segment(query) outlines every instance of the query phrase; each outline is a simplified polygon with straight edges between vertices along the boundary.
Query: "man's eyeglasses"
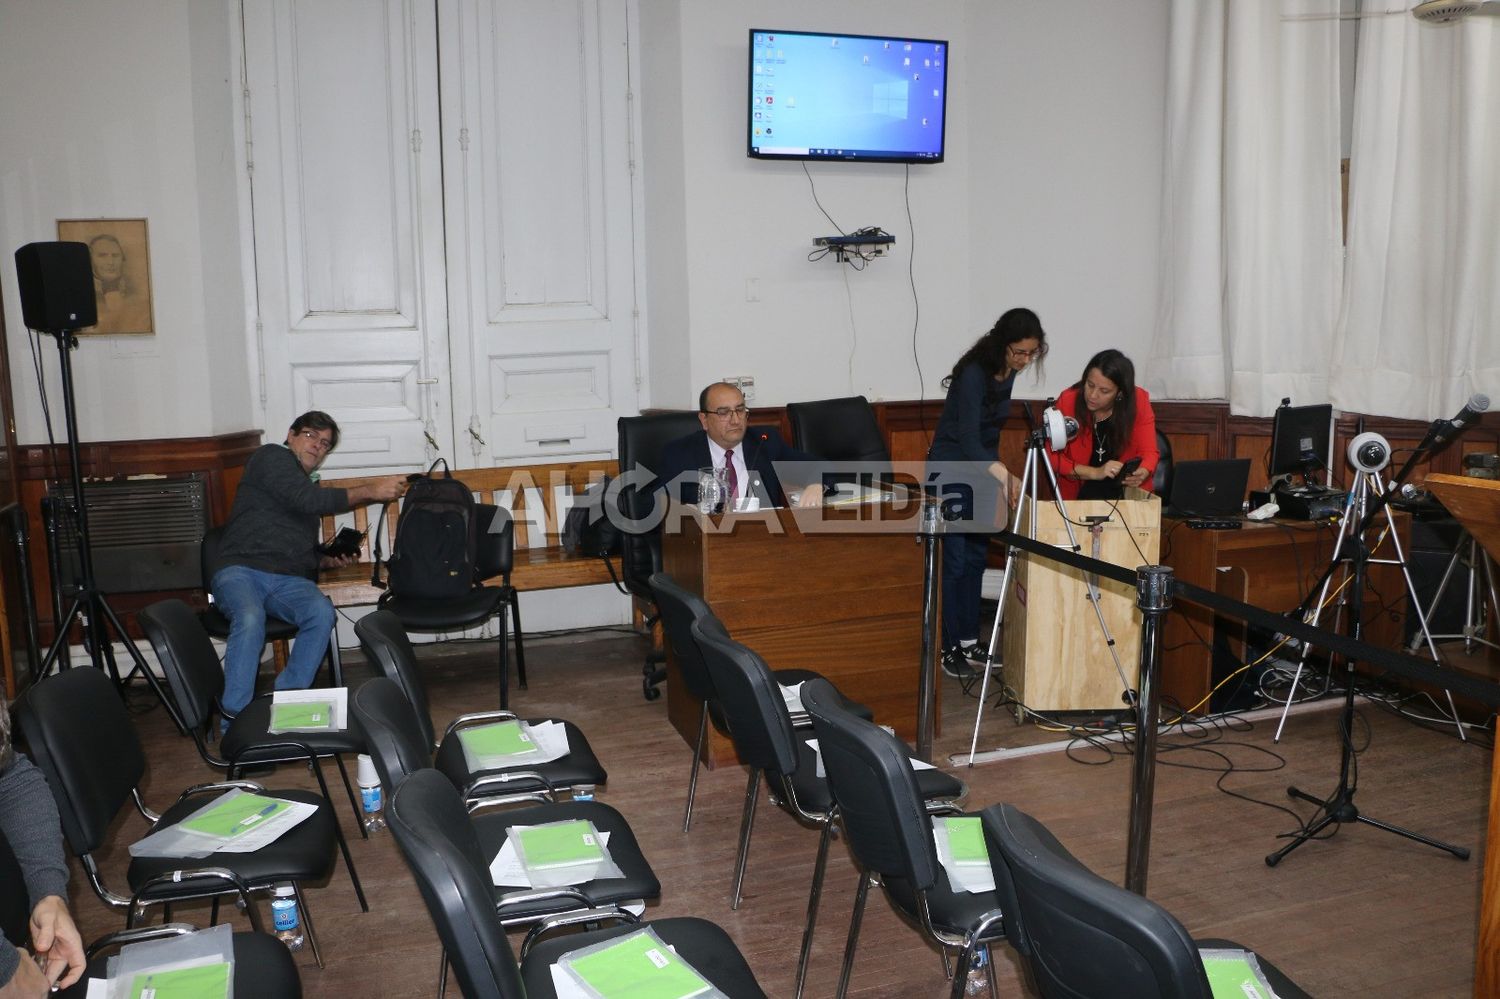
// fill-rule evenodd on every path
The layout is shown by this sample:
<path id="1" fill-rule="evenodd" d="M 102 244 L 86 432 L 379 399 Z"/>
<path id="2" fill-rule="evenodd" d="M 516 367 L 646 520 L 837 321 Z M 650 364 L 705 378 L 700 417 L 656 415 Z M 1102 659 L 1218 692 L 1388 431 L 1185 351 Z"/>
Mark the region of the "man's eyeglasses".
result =
<path id="1" fill-rule="evenodd" d="M 324 451 L 330 450 L 332 446 L 332 442 L 331 438 L 321 436 L 317 431 L 311 430 L 298 431 L 296 435 L 306 439 L 319 450 Z"/>
<path id="2" fill-rule="evenodd" d="M 716 409 L 704 411 L 707 413 L 721 420 L 727 420 L 734 416 L 741 417 L 745 417 L 748 413 L 748 407 L 744 404 L 734 407 L 720 407 Z"/>
<path id="3" fill-rule="evenodd" d="M 1007 350 L 1011 356 L 1021 359 L 1029 360 L 1040 356 L 1045 353 L 1046 348 L 1041 346 L 1030 350 L 1022 350 L 1012 346 L 1007 346 Z"/>

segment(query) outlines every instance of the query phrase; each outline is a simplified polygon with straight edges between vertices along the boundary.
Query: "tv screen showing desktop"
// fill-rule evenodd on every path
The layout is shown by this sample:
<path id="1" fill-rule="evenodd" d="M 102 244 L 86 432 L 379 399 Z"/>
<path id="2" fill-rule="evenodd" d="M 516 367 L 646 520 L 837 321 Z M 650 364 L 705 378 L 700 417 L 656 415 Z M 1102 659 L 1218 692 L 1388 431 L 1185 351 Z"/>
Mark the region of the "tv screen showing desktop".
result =
<path id="1" fill-rule="evenodd" d="M 748 156 L 759 158 L 925 163 L 941 162 L 944 157 L 946 86 L 949 45 L 941 40 L 753 29 L 749 33 Z"/>

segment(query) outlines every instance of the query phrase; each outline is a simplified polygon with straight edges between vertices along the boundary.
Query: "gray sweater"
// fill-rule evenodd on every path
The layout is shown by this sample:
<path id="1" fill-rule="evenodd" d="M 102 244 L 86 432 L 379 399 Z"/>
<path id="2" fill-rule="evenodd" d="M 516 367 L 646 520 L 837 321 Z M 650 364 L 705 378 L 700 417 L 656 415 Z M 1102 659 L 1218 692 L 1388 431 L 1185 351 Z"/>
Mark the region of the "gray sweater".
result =
<path id="1" fill-rule="evenodd" d="M 257 450 L 246 465 L 221 542 L 218 561 L 212 571 L 231 565 L 242 565 L 266 572 L 315 578 L 319 559 L 316 549 L 320 517 L 348 510 L 347 490 L 334 487 L 321 487 L 312 481 L 291 450 L 283 444 L 267 444 Z"/>
<path id="2" fill-rule="evenodd" d="M 8 842 L 22 870 L 31 909 L 46 896 L 55 895 L 67 899 L 68 870 L 63 850 L 63 840 L 56 805 L 42 772 L 22 755 L 10 755 L 9 766 L 0 765 L 0 831 Z M 20 956 L 16 946 L 0 937 L 0 988 L 9 984 L 19 966 Z M 0 714 L 8 718 L 8 706 L 0 695 Z M 0 757 L 10 754 L 9 740 L 5 738 Z"/>

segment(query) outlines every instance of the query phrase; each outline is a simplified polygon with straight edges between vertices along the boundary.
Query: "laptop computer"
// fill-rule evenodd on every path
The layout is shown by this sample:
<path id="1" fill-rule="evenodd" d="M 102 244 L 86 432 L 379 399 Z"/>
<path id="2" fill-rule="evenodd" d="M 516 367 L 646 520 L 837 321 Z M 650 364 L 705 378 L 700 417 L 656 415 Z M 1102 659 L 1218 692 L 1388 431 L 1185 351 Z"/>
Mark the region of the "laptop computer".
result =
<path id="1" fill-rule="evenodd" d="M 1251 461 L 1247 458 L 1234 459 L 1181 461 L 1173 465 L 1170 495 L 1164 515 L 1184 518 L 1237 518 L 1241 516 L 1248 483 Z"/>

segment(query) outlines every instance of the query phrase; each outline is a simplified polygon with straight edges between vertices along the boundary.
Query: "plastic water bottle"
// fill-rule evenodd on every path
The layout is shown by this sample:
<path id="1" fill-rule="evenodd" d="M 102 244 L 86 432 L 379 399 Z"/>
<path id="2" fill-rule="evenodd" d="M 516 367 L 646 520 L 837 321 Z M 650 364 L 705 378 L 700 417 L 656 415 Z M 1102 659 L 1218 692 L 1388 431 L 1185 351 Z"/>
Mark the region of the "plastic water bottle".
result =
<path id="1" fill-rule="evenodd" d="M 294 888 L 290 883 L 278 884 L 274 889 L 271 905 L 275 935 L 293 952 L 300 950 L 304 944 L 304 933 L 300 925 L 300 916 Z"/>
<path id="2" fill-rule="evenodd" d="M 988 992 L 988 949 L 982 946 L 976 948 L 969 970 L 965 987 L 965 995 L 976 995 Z"/>
<path id="3" fill-rule="evenodd" d="M 358 757 L 358 772 L 357 779 L 361 794 L 362 809 L 364 814 L 363 825 L 367 832 L 373 832 L 386 827 L 386 822 L 383 815 L 383 796 L 378 774 L 369 755 L 361 754 Z"/>
<path id="4" fill-rule="evenodd" d="M 571 790 L 571 798 L 575 801 L 593 801 L 595 798 L 595 785 L 591 784 L 575 784 Z"/>

